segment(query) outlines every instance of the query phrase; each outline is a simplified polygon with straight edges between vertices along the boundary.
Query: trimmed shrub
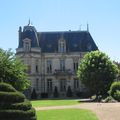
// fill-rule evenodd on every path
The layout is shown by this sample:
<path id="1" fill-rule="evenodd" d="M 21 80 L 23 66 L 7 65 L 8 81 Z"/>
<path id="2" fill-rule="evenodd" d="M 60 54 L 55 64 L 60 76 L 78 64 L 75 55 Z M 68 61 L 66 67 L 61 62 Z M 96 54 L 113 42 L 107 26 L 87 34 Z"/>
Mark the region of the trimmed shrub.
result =
<path id="1" fill-rule="evenodd" d="M 0 91 L 9 92 L 16 92 L 16 89 L 14 88 L 10 85 L 6 83 L 2 83 L 4 82 L 0 83 Z"/>
<path id="2" fill-rule="evenodd" d="M 110 94 L 115 100 L 120 101 L 120 82 L 115 82 L 111 85 L 110 90 L 109 92 Z"/>
<path id="3" fill-rule="evenodd" d="M 18 92 L 2 92 L 4 91 L 0 92 L 0 102 L 14 103 L 19 102 L 23 102 L 25 98 L 25 97 L 22 93 Z"/>
<path id="4" fill-rule="evenodd" d="M 24 95 L 16 90 L 10 85 L 5 84 L 1 83 L 0 84 L 1 88 L 0 86 L 0 120 L 36 120 L 36 115 L 34 107 L 33 109 L 31 103 L 27 100 L 26 100 Z M 8 87 L 10 88 L 7 88 Z M 8 91 L 9 90 L 11 91 Z"/>
<path id="5" fill-rule="evenodd" d="M 17 109 L 21 110 L 25 110 L 23 111 L 28 110 L 33 106 L 30 104 L 30 101 L 26 100 L 24 102 L 11 104 L 6 103 L 4 104 L 0 104 L 0 110 L 9 109 L 13 110 L 11 109 L 15 110 L 19 110 Z"/>
<path id="6" fill-rule="evenodd" d="M 21 117 L 21 119 L 24 118 L 30 117 L 29 118 L 33 116 L 35 116 L 35 111 L 36 110 L 32 109 L 26 111 L 20 110 L 12 110 L 6 109 L 8 110 L 0 110 L 0 118 L 14 118 Z M 16 118 L 16 120 L 17 120 L 17 119 Z"/>
<path id="7" fill-rule="evenodd" d="M 69 85 L 67 91 L 66 96 L 68 97 L 72 97 L 73 95 L 72 91 L 70 86 Z"/>
<path id="8" fill-rule="evenodd" d="M 56 99 L 59 95 L 58 91 L 57 86 L 55 86 L 53 95 Z"/>
<path id="9" fill-rule="evenodd" d="M 77 91 L 76 94 L 77 97 L 82 97 L 82 92 Z"/>

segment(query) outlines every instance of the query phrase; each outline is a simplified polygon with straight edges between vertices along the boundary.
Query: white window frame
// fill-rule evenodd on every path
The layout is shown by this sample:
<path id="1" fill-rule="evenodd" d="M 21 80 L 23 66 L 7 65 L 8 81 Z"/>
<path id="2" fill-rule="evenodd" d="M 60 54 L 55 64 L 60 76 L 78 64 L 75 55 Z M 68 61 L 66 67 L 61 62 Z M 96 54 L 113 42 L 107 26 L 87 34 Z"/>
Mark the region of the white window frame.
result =
<path id="1" fill-rule="evenodd" d="M 46 68 L 47 73 L 52 73 L 52 60 L 48 60 L 46 62 L 47 66 L 47 70 Z"/>
<path id="2" fill-rule="evenodd" d="M 31 40 L 27 38 L 26 37 L 23 41 L 23 45 L 24 49 L 25 52 L 29 52 L 31 48 Z"/>

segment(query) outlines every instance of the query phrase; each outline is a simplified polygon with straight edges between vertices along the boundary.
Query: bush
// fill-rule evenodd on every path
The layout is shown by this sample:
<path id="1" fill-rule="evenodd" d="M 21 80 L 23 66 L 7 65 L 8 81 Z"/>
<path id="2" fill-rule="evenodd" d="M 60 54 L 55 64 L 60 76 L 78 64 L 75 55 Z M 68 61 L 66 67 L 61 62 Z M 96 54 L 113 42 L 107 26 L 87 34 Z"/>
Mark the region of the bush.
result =
<path id="1" fill-rule="evenodd" d="M 24 95 L 16 90 L 11 86 L 6 84 L 0 83 L 0 120 L 36 120 L 36 115 L 34 107 L 33 109 L 31 103 L 27 100 L 26 100 Z M 10 89 L 11 91 L 11 92 L 9 91 Z M 14 89 L 14 93 L 13 91 Z"/>
<path id="2" fill-rule="evenodd" d="M 108 96 L 108 97 L 104 99 L 105 104 L 106 102 L 110 102 L 114 99 L 110 96 Z"/>
<path id="3" fill-rule="evenodd" d="M 82 98 L 89 98 L 93 95 L 89 92 L 91 91 L 83 91 L 85 92 L 81 91 L 77 91 L 76 94 L 77 97 Z"/>
<path id="4" fill-rule="evenodd" d="M 114 95 L 115 99 L 120 102 L 120 91 L 117 90 Z"/>
<path id="5" fill-rule="evenodd" d="M 57 98 L 59 95 L 57 87 L 55 86 L 53 95 L 55 95 L 53 96 Z"/>
<path id="6" fill-rule="evenodd" d="M 68 97 L 72 97 L 73 95 L 72 91 L 70 86 L 69 85 L 67 91 L 66 96 Z"/>
<path id="7" fill-rule="evenodd" d="M 115 82 L 111 85 L 110 90 L 109 92 L 110 94 L 115 100 L 120 101 L 120 82 Z"/>
<path id="8" fill-rule="evenodd" d="M 22 93 L 18 92 L 2 92 L 4 91 L 0 92 L 0 102 L 13 103 L 19 102 L 23 102 L 25 98 L 25 97 Z"/>
<path id="9" fill-rule="evenodd" d="M 0 91 L 9 92 L 16 92 L 16 89 L 14 88 L 10 85 L 6 83 L 2 83 L 4 82 L 0 83 Z"/>
<path id="10" fill-rule="evenodd" d="M 114 97 L 109 96 L 107 97 L 106 98 L 102 100 L 102 102 L 107 103 L 113 103 L 117 101 L 113 98 Z"/>
<path id="11" fill-rule="evenodd" d="M 82 92 L 77 91 L 76 94 L 77 97 L 82 97 Z"/>
<path id="12" fill-rule="evenodd" d="M 29 103 L 31 102 L 27 100 L 24 100 L 24 102 L 20 103 L 8 104 L 10 103 L 0 104 L 0 110 L 8 109 L 15 110 L 19 109 L 20 110 L 24 110 L 24 111 L 28 110 L 33 106 Z"/>
<path id="13" fill-rule="evenodd" d="M 12 119 L 16 118 L 19 118 L 20 116 L 21 119 L 24 118 L 29 118 L 33 116 L 35 116 L 35 111 L 32 107 L 32 109 L 26 111 L 20 110 L 8 110 L 10 109 L 4 110 L 0 110 L 0 116 L 1 120 L 3 118 L 14 118 Z M 17 120 L 18 119 L 16 119 L 16 120 Z M 27 120 L 28 119 L 26 119 L 26 120 Z"/>

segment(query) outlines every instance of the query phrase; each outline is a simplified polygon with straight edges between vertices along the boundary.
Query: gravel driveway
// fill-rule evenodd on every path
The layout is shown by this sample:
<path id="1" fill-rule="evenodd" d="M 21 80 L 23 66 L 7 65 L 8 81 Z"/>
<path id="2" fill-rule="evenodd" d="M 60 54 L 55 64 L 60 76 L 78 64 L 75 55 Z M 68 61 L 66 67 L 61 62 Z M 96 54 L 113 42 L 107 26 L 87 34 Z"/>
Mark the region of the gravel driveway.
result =
<path id="1" fill-rule="evenodd" d="M 82 103 L 82 104 L 67 106 L 59 106 L 45 107 L 37 107 L 34 109 L 39 110 L 43 110 L 58 109 L 63 109 L 74 108 L 78 108 L 78 109 L 80 108 L 92 110 L 95 114 L 96 112 L 96 114 L 99 119 L 100 120 L 120 120 L 120 103 Z"/>

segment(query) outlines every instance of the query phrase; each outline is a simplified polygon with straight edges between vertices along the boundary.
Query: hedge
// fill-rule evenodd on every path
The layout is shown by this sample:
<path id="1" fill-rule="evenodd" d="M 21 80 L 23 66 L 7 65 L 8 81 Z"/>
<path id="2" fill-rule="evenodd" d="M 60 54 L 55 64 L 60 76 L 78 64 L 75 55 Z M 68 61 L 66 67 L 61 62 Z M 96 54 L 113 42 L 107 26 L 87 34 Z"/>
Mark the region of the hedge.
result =
<path id="1" fill-rule="evenodd" d="M 28 110 L 33 106 L 30 104 L 30 101 L 26 100 L 24 102 L 11 104 L 7 103 L 3 104 L 0 104 L 0 110 L 9 109 L 13 110 L 11 109 L 15 110 L 19 110 L 17 109 L 21 110 L 25 110 L 23 111 Z"/>
<path id="2" fill-rule="evenodd" d="M 18 92 L 1 92 L 0 90 L 0 103 L 3 102 L 11 103 L 22 102 L 24 101 L 25 97 L 22 93 Z"/>
<path id="3" fill-rule="evenodd" d="M 0 83 L 0 91 L 9 92 L 16 92 L 16 89 L 14 88 L 10 85 L 6 83 L 2 83 L 4 82 Z"/>
<path id="4" fill-rule="evenodd" d="M 31 101 L 26 100 L 25 96 L 21 93 L 16 90 L 10 85 L 4 83 L 0 83 L 0 120 L 36 120 L 36 113 L 34 108 L 32 108 L 32 106 L 30 102 Z"/>

